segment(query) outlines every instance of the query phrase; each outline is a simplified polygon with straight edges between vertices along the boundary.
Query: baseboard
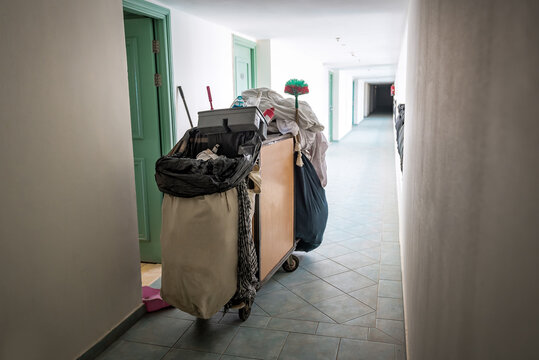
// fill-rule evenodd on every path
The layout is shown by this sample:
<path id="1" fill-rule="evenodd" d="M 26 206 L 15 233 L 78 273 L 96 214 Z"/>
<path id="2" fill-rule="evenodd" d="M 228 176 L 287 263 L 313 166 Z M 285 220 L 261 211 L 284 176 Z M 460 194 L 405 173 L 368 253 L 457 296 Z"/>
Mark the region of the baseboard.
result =
<path id="1" fill-rule="evenodd" d="M 118 339 L 132 326 L 143 316 L 146 314 L 146 309 L 143 303 L 129 315 L 121 322 L 89 349 L 76 359 L 79 360 L 90 360 L 94 359 L 98 356 L 113 343 Z"/>

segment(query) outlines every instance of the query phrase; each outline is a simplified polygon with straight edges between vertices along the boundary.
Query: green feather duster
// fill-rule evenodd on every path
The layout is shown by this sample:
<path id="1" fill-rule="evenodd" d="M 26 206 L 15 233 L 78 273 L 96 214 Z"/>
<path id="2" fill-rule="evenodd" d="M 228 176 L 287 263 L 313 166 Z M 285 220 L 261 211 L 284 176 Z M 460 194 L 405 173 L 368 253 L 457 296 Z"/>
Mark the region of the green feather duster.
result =
<path id="1" fill-rule="evenodd" d="M 309 93 L 308 85 L 304 80 L 292 79 L 288 81 L 287 81 L 285 85 L 285 89 L 284 92 L 295 96 L 295 106 L 297 110 L 298 108 L 298 96 L 301 95 Z"/>

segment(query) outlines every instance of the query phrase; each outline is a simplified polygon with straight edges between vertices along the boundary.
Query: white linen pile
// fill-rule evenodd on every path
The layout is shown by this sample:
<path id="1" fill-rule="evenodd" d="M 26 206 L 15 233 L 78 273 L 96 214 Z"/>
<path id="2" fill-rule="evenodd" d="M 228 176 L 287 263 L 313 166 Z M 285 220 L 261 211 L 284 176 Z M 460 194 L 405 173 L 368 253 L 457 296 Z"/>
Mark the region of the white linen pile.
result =
<path id="1" fill-rule="evenodd" d="M 246 102 L 247 106 L 254 105 L 260 100 L 258 107 L 263 112 L 270 108 L 274 108 L 274 118 L 268 126 L 268 131 L 277 132 L 284 134 L 290 133 L 295 136 L 299 133 L 302 152 L 311 161 L 324 188 L 327 183 L 327 168 L 325 156 L 329 143 L 323 133 L 324 127 L 318 120 L 315 114 L 308 103 L 304 101 L 299 100 L 298 123 L 295 120 L 295 98 L 285 98 L 275 91 L 267 88 L 248 89 L 242 93 L 242 97 Z"/>

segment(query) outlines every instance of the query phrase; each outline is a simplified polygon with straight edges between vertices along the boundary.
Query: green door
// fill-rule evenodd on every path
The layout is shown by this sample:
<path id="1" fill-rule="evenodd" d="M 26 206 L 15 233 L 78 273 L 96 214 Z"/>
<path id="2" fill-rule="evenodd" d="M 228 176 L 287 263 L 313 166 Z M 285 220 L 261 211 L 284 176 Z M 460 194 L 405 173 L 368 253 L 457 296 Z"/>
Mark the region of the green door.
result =
<path id="1" fill-rule="evenodd" d="M 328 117 L 329 121 L 329 139 L 330 141 L 334 141 L 333 130 L 333 73 L 329 71 L 329 86 L 328 84 L 329 90 L 329 113 Z"/>
<path id="2" fill-rule="evenodd" d="M 152 43 L 154 39 L 153 20 L 148 18 L 124 19 L 125 28 L 130 104 L 134 161 L 139 241 L 142 261 L 161 263 L 160 233 L 161 223 L 161 211 L 162 195 L 157 187 L 154 179 L 155 163 L 161 154 L 161 143 L 159 119 L 159 112 L 157 88 L 154 83 L 154 75 L 156 71 L 156 64 L 155 55 L 152 51 Z"/>
<path id="3" fill-rule="evenodd" d="M 234 42 L 234 80 L 235 96 L 239 96 L 245 90 L 257 87 L 256 86 L 255 75 L 255 44 L 241 38 L 235 37 Z"/>

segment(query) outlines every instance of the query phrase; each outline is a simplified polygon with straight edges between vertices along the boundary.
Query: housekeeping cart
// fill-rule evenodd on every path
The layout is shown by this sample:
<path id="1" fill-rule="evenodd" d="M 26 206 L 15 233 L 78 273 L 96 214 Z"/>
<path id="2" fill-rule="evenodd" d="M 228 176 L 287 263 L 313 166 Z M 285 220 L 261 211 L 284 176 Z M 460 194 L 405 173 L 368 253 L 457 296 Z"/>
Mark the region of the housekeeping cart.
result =
<path id="1" fill-rule="evenodd" d="M 299 258 L 292 254 L 296 246 L 294 235 L 294 142 L 292 135 L 270 135 L 262 144 L 259 161 L 260 180 L 260 192 L 256 196 L 253 223 L 253 235 L 259 267 L 257 276 L 261 288 L 281 267 L 288 272 L 294 272 L 299 266 Z M 240 319 L 246 320 L 250 313 L 252 304 L 246 303 L 239 311 Z"/>
<path id="2" fill-rule="evenodd" d="M 299 259 L 291 253 L 295 250 L 294 227 L 294 141 L 291 135 L 270 135 L 268 139 L 263 142 L 260 155 L 261 191 L 257 197 L 254 222 L 255 244 L 258 250 L 259 260 L 259 279 L 262 284 L 266 281 L 282 266 L 285 271 L 293 271 L 299 266 Z"/>
<path id="3" fill-rule="evenodd" d="M 227 109 L 199 113 L 199 127 L 189 130 L 168 155 L 161 158 L 156 164 L 156 180 L 161 191 L 165 193 L 163 204 L 163 223 L 161 236 L 163 269 L 161 295 L 166 302 L 199 318 L 209 318 L 223 307 L 238 307 L 240 320 L 246 320 L 250 314 L 256 288 L 262 285 L 282 266 L 285 271 L 294 271 L 299 265 L 299 259 L 291 253 L 295 250 L 294 227 L 294 139 L 288 135 L 266 136 L 267 125 L 259 110 L 255 108 Z M 247 191 L 246 181 L 256 164 L 259 168 L 258 191 Z M 253 202 L 254 211 L 245 215 Z M 258 266 L 251 263 L 254 258 Z M 204 152 L 204 158 L 198 158 Z"/>

